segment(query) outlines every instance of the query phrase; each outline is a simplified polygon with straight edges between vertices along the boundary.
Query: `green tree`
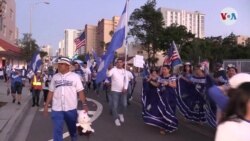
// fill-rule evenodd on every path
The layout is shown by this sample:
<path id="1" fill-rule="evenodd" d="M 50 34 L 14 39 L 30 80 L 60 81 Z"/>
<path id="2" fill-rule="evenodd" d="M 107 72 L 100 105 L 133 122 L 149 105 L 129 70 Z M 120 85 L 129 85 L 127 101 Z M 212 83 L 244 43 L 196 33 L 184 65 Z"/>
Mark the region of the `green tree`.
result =
<path id="1" fill-rule="evenodd" d="M 175 41 L 175 43 L 181 47 L 185 45 L 188 42 L 192 41 L 194 39 L 195 35 L 190 32 L 187 32 L 187 28 L 186 27 L 182 25 L 172 24 L 171 26 L 164 28 L 161 40 L 162 45 L 161 46 L 161 50 L 165 50 L 167 49 L 165 45 L 169 45 L 173 42 L 171 41 Z"/>
<path id="2" fill-rule="evenodd" d="M 22 59 L 26 61 L 27 62 L 29 62 L 32 58 L 33 54 L 38 50 L 39 50 L 39 46 L 37 45 L 35 40 L 31 38 L 30 34 L 26 33 L 20 41 L 20 45 L 21 49 Z"/>
<path id="3" fill-rule="evenodd" d="M 40 51 L 40 57 L 42 58 L 48 55 L 48 53 L 43 51 Z"/>
<path id="4" fill-rule="evenodd" d="M 81 54 L 76 58 L 82 61 L 85 61 L 86 55 L 87 54 Z"/>
<path id="5" fill-rule="evenodd" d="M 145 51 L 147 51 L 148 55 L 149 65 L 153 63 L 151 58 L 155 58 L 155 55 L 157 51 L 159 51 L 161 43 L 160 42 L 160 38 L 162 37 L 163 25 L 164 25 L 162 13 L 155 8 L 156 6 L 156 1 L 154 0 L 148 0 L 146 4 L 134 10 L 130 17 L 129 23 L 128 23 L 131 28 L 129 32 L 129 35 L 131 35 L 137 39 L 135 40 L 139 40 Z"/>
<path id="6" fill-rule="evenodd" d="M 246 47 L 250 48 L 250 39 L 249 37 L 246 41 Z"/>
<path id="7" fill-rule="evenodd" d="M 230 47 L 228 46 L 232 47 L 236 47 L 237 46 L 236 35 L 233 33 L 231 33 L 231 34 L 223 39 L 222 44 L 224 46 Z"/>

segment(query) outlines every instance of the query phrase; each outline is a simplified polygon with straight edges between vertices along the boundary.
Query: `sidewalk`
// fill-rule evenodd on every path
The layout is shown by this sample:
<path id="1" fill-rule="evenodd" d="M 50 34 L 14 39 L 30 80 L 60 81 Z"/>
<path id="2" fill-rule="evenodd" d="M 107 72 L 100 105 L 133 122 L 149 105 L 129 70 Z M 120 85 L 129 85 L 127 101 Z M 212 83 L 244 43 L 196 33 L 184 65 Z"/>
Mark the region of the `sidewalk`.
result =
<path id="1" fill-rule="evenodd" d="M 31 96 L 29 90 L 28 86 L 27 88 L 28 82 L 26 83 L 26 87 L 23 87 L 21 105 L 18 105 L 16 101 L 16 103 L 12 103 L 12 98 L 11 94 L 7 96 L 7 84 L 3 81 L 5 80 L 0 80 L 0 102 L 7 102 L 4 106 L 0 108 L 0 140 L 3 141 L 7 141 L 11 138 L 9 137 L 15 134 L 14 132 L 17 127 L 21 122 L 28 110 L 31 106 Z"/>

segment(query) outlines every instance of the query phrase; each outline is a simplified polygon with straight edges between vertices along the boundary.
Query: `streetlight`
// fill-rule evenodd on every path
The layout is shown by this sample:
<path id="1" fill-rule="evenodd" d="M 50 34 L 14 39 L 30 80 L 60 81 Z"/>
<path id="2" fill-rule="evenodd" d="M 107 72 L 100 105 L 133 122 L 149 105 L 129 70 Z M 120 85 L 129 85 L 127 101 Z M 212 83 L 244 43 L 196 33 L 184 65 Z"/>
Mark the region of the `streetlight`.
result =
<path id="1" fill-rule="evenodd" d="M 32 13 L 35 5 L 41 4 L 45 4 L 49 5 L 51 3 L 44 1 L 40 2 L 33 3 L 30 7 L 30 38 L 32 34 Z"/>
<path id="2" fill-rule="evenodd" d="M 35 6 L 39 4 L 47 4 L 47 5 L 51 3 L 44 1 L 40 1 L 42 2 L 37 2 L 32 4 L 30 7 L 30 25 L 29 38 L 29 43 L 30 47 L 29 47 L 31 52 L 32 48 L 31 45 L 32 47 L 31 43 L 32 29 L 32 13 Z"/>

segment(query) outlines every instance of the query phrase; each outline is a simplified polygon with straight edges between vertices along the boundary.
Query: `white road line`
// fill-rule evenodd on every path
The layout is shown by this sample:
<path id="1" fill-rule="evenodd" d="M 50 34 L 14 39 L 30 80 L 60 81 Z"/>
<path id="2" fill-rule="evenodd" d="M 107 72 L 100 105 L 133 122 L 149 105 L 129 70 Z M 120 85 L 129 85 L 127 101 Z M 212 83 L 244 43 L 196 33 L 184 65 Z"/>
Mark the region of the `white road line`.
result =
<path id="1" fill-rule="evenodd" d="M 103 108 L 102 104 L 97 101 L 93 99 L 87 98 L 88 101 L 91 101 L 96 104 L 97 108 L 97 109 L 94 114 L 92 118 L 91 116 L 91 122 L 95 121 L 101 114 L 103 110 Z"/>
<path id="2" fill-rule="evenodd" d="M 97 111 L 88 111 L 88 115 L 94 115 L 96 112 Z M 44 110 L 44 108 L 39 109 L 40 112 L 43 112 Z M 51 112 L 51 108 L 50 109 L 49 107 L 48 112 Z"/>
<path id="3" fill-rule="evenodd" d="M 43 112 L 44 110 L 44 108 L 39 109 L 40 112 Z M 48 108 L 48 112 L 51 112 L 51 108 Z"/>
<path id="4" fill-rule="evenodd" d="M 90 115 L 94 115 L 91 117 L 90 116 L 91 120 L 89 121 L 93 122 L 100 116 L 103 110 L 103 108 L 102 104 L 97 101 L 93 99 L 87 98 L 87 101 L 90 101 L 96 104 L 97 108 L 97 110 L 95 111 L 88 111 L 89 116 Z M 63 135 L 63 139 L 64 139 L 70 136 L 69 133 L 70 132 L 65 132 Z M 38 111 L 43 111 L 44 109 L 43 108 Z M 53 139 L 49 139 L 51 140 L 47 140 L 49 141 L 53 141 Z M 51 109 L 49 109 L 49 112 L 51 112 Z"/>

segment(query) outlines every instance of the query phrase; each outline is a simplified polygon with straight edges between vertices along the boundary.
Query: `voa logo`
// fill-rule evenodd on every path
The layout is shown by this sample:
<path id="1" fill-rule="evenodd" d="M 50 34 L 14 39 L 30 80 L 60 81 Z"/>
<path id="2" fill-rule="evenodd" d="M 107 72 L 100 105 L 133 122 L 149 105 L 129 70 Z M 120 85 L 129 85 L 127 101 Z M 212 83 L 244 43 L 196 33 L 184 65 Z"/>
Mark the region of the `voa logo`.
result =
<path id="1" fill-rule="evenodd" d="M 228 25 L 232 25 L 237 21 L 238 17 L 237 11 L 234 9 L 230 7 L 226 7 L 228 8 L 225 8 L 221 11 L 220 16 L 221 21 L 225 24 Z"/>

